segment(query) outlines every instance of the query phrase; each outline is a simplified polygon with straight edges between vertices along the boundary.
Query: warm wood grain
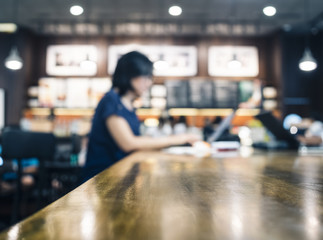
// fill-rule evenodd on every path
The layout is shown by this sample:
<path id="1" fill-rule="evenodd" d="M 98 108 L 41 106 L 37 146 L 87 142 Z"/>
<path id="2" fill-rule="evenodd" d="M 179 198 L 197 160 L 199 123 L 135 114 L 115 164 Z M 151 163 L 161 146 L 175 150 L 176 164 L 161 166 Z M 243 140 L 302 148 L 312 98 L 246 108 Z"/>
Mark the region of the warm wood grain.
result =
<path id="1" fill-rule="evenodd" d="M 201 158 L 169 155 L 161 152 L 137 152 L 92 179 L 65 196 L 29 218 L 0 234 L 0 239 L 79 239 L 175 239 L 271 239 L 299 239 L 318 240 L 323 238 L 323 156 L 300 156 L 289 152 L 244 154 L 226 158 Z"/>

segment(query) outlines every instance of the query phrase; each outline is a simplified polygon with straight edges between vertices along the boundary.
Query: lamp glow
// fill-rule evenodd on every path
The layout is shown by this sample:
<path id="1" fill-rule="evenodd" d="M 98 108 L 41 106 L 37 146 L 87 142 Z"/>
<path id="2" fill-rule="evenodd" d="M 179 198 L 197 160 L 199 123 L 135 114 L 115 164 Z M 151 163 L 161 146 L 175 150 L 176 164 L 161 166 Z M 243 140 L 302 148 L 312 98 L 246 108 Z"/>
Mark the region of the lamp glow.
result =
<path id="1" fill-rule="evenodd" d="M 297 134 L 298 130 L 299 129 L 295 126 L 291 126 L 290 131 L 290 133 L 294 135 Z"/>
<path id="2" fill-rule="evenodd" d="M 70 8 L 70 12 L 71 14 L 76 16 L 81 15 L 84 11 L 83 7 L 82 7 L 78 5 L 75 5 Z"/>
<path id="3" fill-rule="evenodd" d="M 11 33 L 15 32 L 17 29 L 17 25 L 13 23 L 0 23 L 0 32 L 4 32 Z"/>
<path id="4" fill-rule="evenodd" d="M 80 67 L 83 69 L 87 70 L 88 71 L 96 71 L 97 65 L 97 63 L 91 59 L 90 60 L 90 56 L 88 55 L 87 55 L 85 60 L 84 60 L 80 63 Z"/>
<path id="5" fill-rule="evenodd" d="M 159 60 L 155 62 L 154 63 L 153 65 L 154 69 L 159 70 L 164 70 L 168 68 L 169 66 L 169 65 L 166 61 L 162 60 Z"/>
<path id="6" fill-rule="evenodd" d="M 9 69 L 14 70 L 18 70 L 22 68 L 23 64 L 23 62 L 20 56 L 19 55 L 18 51 L 16 47 L 13 47 L 10 52 L 9 56 L 5 59 L 5 66 Z"/>
<path id="7" fill-rule="evenodd" d="M 227 63 L 227 67 L 230 69 L 232 69 L 232 70 L 241 68 L 242 64 L 238 59 L 237 60 L 236 54 L 234 54 L 232 60 L 231 60 Z"/>
<path id="8" fill-rule="evenodd" d="M 267 7 L 263 8 L 263 13 L 267 16 L 274 16 L 276 13 L 276 8 L 272 6 L 265 6 Z"/>
<path id="9" fill-rule="evenodd" d="M 96 62 L 95 62 L 91 60 L 87 59 L 88 60 L 85 60 L 80 63 L 80 67 L 83 69 L 90 70 L 92 71 L 96 69 L 97 67 L 97 66 Z"/>
<path id="10" fill-rule="evenodd" d="M 182 11 L 182 8 L 178 6 L 171 6 L 169 9 L 169 14 L 173 16 L 177 16 L 181 15 Z"/>
<path id="11" fill-rule="evenodd" d="M 299 68 L 303 71 L 311 71 L 316 69 L 317 67 L 317 63 L 313 56 L 309 48 L 306 48 L 304 52 L 303 57 L 300 59 L 299 64 Z"/>

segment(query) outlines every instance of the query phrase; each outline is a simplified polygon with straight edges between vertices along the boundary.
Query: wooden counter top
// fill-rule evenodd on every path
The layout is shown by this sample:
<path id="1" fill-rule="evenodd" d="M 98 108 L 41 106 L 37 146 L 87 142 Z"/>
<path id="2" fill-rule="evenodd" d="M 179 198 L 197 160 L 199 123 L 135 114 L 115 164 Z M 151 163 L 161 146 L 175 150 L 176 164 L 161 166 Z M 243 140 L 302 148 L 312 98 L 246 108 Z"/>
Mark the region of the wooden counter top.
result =
<path id="1" fill-rule="evenodd" d="M 316 240 L 323 239 L 323 156 L 299 156 L 295 153 L 289 152 L 265 153 L 253 153 L 242 151 L 239 156 L 211 158 L 200 158 L 189 156 L 177 156 L 159 152 L 137 152 L 103 172 L 60 199 L 23 221 L 13 226 L 0 234 L 0 239 L 22 239 L 26 240 L 51 239 L 59 240 L 64 239 L 165 239 L 169 240 L 190 239 L 265 239 L 276 240 L 299 239 Z"/>

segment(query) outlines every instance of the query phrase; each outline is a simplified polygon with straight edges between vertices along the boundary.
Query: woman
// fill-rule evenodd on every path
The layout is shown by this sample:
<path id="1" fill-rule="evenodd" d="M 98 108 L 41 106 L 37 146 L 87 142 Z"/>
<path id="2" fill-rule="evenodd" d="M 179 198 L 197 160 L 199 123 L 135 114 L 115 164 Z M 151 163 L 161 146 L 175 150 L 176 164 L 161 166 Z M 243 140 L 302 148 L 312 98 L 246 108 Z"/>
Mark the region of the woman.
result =
<path id="1" fill-rule="evenodd" d="M 145 136 L 140 136 L 139 129 L 140 123 L 136 115 L 133 105 L 133 101 L 144 93 L 152 85 L 152 74 L 153 66 L 151 61 L 144 55 L 138 52 L 131 52 L 122 56 L 118 61 L 112 82 L 112 89 L 102 98 L 97 107 L 93 119 L 91 133 L 90 131 L 87 156 L 83 174 L 83 181 L 87 180 L 126 156 L 130 153 L 137 150 L 156 149 L 167 147 L 173 145 L 178 145 L 188 143 L 192 143 L 199 140 L 198 136 L 189 134 L 185 134 L 170 136 L 162 138 L 153 138 Z"/>

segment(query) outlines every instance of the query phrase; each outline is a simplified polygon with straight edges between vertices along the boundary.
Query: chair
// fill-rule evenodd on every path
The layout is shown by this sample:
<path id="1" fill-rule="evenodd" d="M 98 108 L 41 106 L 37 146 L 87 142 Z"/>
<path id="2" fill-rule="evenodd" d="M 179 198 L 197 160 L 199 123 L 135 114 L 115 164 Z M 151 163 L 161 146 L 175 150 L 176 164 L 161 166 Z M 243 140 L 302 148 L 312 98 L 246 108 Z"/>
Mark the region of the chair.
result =
<path id="1" fill-rule="evenodd" d="M 46 160 L 52 160 L 54 156 L 55 150 L 55 144 L 56 140 L 54 135 L 51 133 L 33 132 L 25 131 L 18 129 L 5 128 L 2 133 L 2 155 L 3 159 L 17 159 L 18 164 L 17 175 L 17 188 L 15 196 L 13 209 L 12 216 L 12 223 L 16 222 L 18 219 L 22 193 L 22 187 L 21 183 L 22 173 L 22 167 L 21 160 L 24 158 L 38 158 L 39 162 L 39 167 L 38 171 L 39 175 L 38 184 L 38 206 L 40 205 L 40 201 L 42 196 L 44 186 L 46 174 L 44 165 Z"/>
<path id="2" fill-rule="evenodd" d="M 82 145 L 82 136 L 75 134 L 70 135 L 72 136 L 64 137 L 57 137 L 56 148 L 55 161 L 50 164 L 46 167 L 50 177 L 56 184 L 52 185 L 51 200 L 53 201 L 64 195 L 68 192 L 72 190 L 79 185 L 79 178 L 80 172 L 82 167 L 78 165 L 78 154 L 80 153 Z"/>

